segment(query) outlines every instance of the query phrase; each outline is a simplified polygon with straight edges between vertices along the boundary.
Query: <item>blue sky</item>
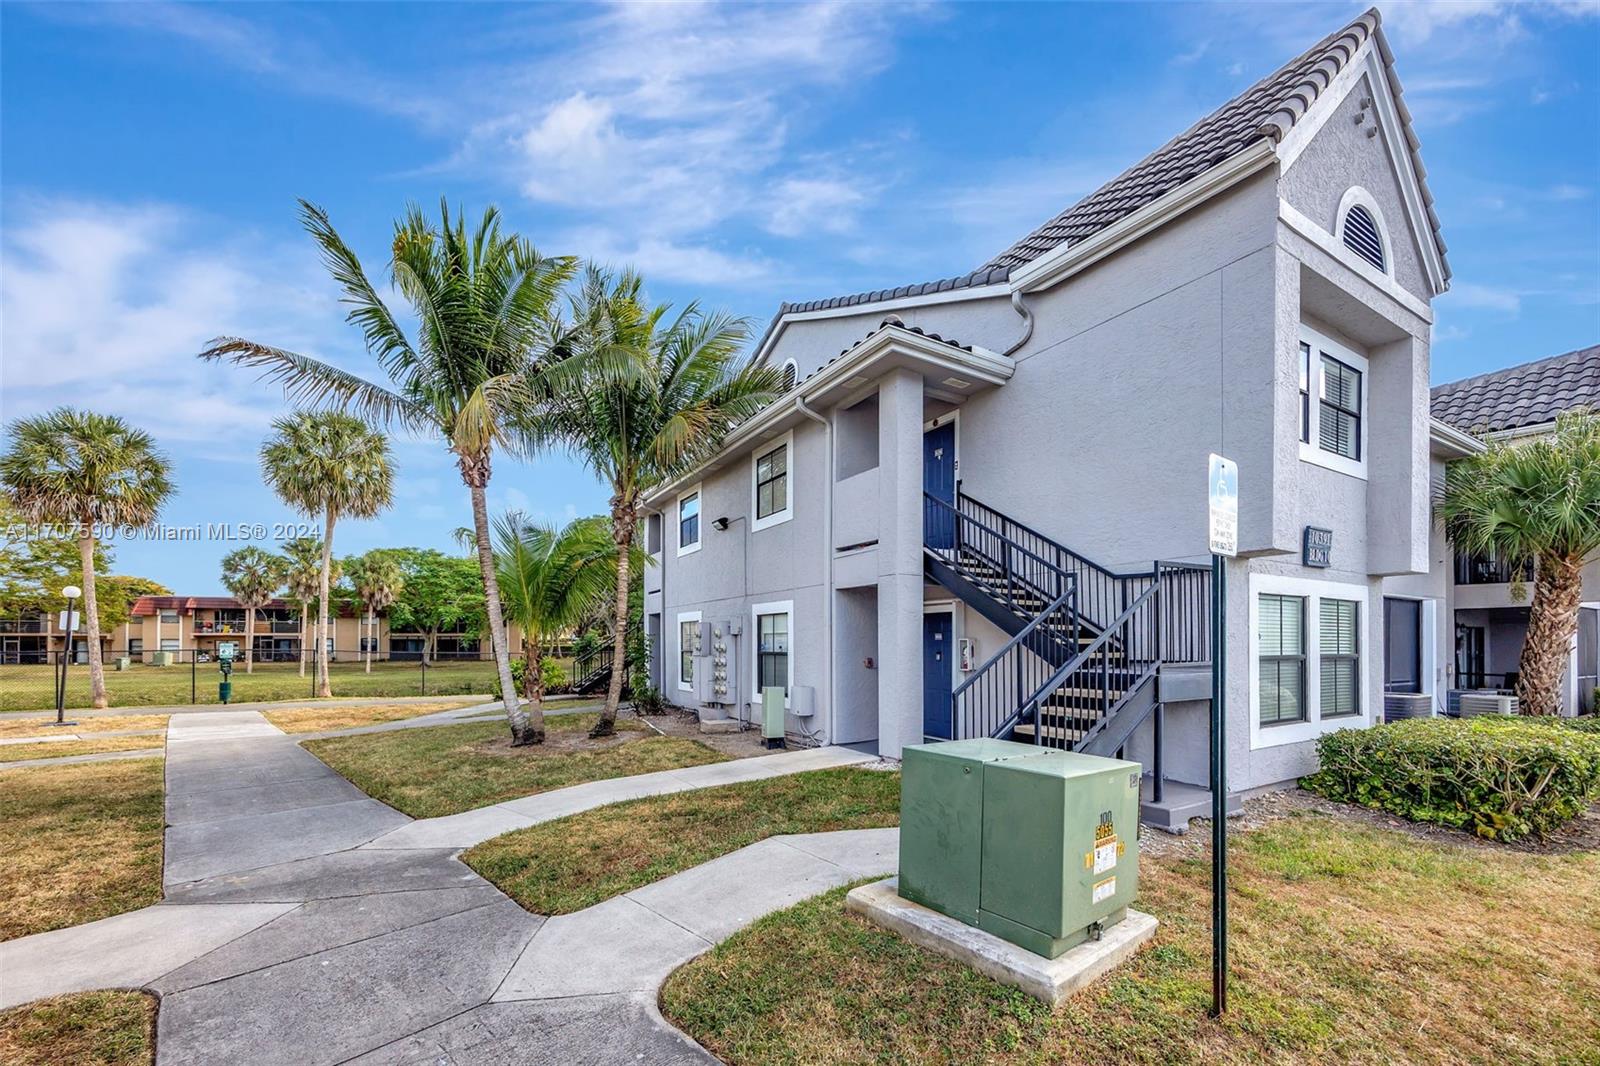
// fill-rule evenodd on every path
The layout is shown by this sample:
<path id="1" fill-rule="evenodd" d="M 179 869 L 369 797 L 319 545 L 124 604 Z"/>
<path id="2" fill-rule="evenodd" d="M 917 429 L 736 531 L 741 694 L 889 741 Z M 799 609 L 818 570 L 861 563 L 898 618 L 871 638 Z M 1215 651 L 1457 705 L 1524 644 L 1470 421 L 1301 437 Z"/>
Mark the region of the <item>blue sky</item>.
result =
<path id="1" fill-rule="evenodd" d="M 293 215 L 297 196 L 321 203 L 376 274 L 381 270 L 392 220 L 410 200 L 498 206 L 543 249 L 639 266 L 658 300 L 698 300 L 766 322 L 778 303 L 966 272 L 1362 10 L 1353 4 L 592 6 L 408 5 L 6 5 L 0 8 L 0 386 L 6 420 L 69 401 L 119 413 L 152 430 L 175 461 L 179 492 L 166 523 L 273 523 L 294 518 L 261 484 L 254 455 L 282 399 L 235 368 L 203 366 L 192 357 L 210 336 L 233 332 L 360 367 L 363 352 Z M 1569 350 L 1600 338 L 1600 4 L 1464 1 L 1383 8 L 1455 271 L 1454 290 L 1436 303 L 1435 382 Z M 469 522 L 465 490 L 438 445 L 398 441 L 398 506 L 378 520 L 340 525 L 341 554 L 390 543 L 450 547 L 450 531 Z M 554 455 L 527 465 L 501 461 L 490 502 L 554 519 L 604 510 L 605 492 L 570 461 Z M 188 594 L 219 591 L 216 562 L 232 543 L 119 543 L 116 570 L 150 576 Z"/>

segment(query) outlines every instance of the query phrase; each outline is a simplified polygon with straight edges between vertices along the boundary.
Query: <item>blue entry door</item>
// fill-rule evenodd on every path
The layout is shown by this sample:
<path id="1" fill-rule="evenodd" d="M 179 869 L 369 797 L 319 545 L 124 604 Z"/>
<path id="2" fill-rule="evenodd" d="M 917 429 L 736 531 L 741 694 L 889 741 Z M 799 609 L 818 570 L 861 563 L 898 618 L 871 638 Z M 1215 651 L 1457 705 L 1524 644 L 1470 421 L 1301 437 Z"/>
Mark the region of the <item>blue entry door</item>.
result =
<path id="1" fill-rule="evenodd" d="M 953 420 L 924 432 L 924 491 L 950 505 L 954 506 L 956 483 L 956 455 L 955 424 Z M 925 544 L 936 549 L 952 549 L 955 545 L 955 524 L 953 514 L 947 509 L 931 504 L 925 504 Z"/>
<path id="2" fill-rule="evenodd" d="M 953 614 L 946 612 L 924 613 L 924 734 L 930 737 L 952 739 L 952 692 L 953 660 L 956 650 L 953 646 Z"/>

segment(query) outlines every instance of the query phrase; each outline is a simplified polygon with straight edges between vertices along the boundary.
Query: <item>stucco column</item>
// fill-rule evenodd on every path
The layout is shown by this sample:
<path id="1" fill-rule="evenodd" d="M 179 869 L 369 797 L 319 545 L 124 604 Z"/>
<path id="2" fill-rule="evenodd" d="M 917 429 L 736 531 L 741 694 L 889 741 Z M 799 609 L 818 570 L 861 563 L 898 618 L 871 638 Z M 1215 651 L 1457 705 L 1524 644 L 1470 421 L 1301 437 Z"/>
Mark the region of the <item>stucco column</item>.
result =
<path id="1" fill-rule="evenodd" d="M 921 743 L 923 728 L 922 697 L 922 606 L 923 602 L 922 527 L 923 464 L 922 459 L 923 383 L 919 374 L 899 368 L 884 377 L 879 394 L 879 467 L 881 511 L 879 546 L 878 646 L 879 750 L 886 757 L 898 758 L 904 745 Z"/>

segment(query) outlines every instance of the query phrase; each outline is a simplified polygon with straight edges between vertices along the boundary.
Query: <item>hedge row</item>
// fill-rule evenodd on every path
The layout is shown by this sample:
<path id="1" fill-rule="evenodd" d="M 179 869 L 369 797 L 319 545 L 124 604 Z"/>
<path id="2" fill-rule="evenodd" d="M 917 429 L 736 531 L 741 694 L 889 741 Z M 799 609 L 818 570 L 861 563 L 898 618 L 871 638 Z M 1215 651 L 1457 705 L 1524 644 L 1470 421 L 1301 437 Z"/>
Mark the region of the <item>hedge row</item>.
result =
<path id="1" fill-rule="evenodd" d="M 1483 718 L 1461 720 L 1433 719 L 1403 721 L 1361 730 L 1340 730 L 1318 739 L 1320 770 L 1301 784 L 1327 797 L 1387 811 L 1415 821 L 1431 822 L 1468 830 L 1490 839 L 1511 840 L 1531 834 L 1542 835 L 1566 822 L 1600 798 L 1600 719 Z"/>

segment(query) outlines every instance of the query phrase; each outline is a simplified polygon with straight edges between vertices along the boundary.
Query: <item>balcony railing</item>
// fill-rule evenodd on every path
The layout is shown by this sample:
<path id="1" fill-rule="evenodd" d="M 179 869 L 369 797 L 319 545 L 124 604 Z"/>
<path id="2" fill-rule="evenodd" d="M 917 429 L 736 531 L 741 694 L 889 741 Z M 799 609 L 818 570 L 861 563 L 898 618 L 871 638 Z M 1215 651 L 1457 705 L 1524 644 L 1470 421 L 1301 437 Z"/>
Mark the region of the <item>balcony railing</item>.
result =
<path id="1" fill-rule="evenodd" d="M 1534 566 L 1532 558 L 1515 562 L 1492 555 L 1487 556 L 1456 554 L 1454 566 L 1454 580 L 1457 585 L 1507 584 L 1515 581 L 1532 582 L 1534 574 Z"/>
<path id="2" fill-rule="evenodd" d="M 47 632 L 49 628 L 46 619 L 37 617 L 31 618 L 18 618 L 0 619 L 0 632 L 8 633 L 41 634 Z"/>

